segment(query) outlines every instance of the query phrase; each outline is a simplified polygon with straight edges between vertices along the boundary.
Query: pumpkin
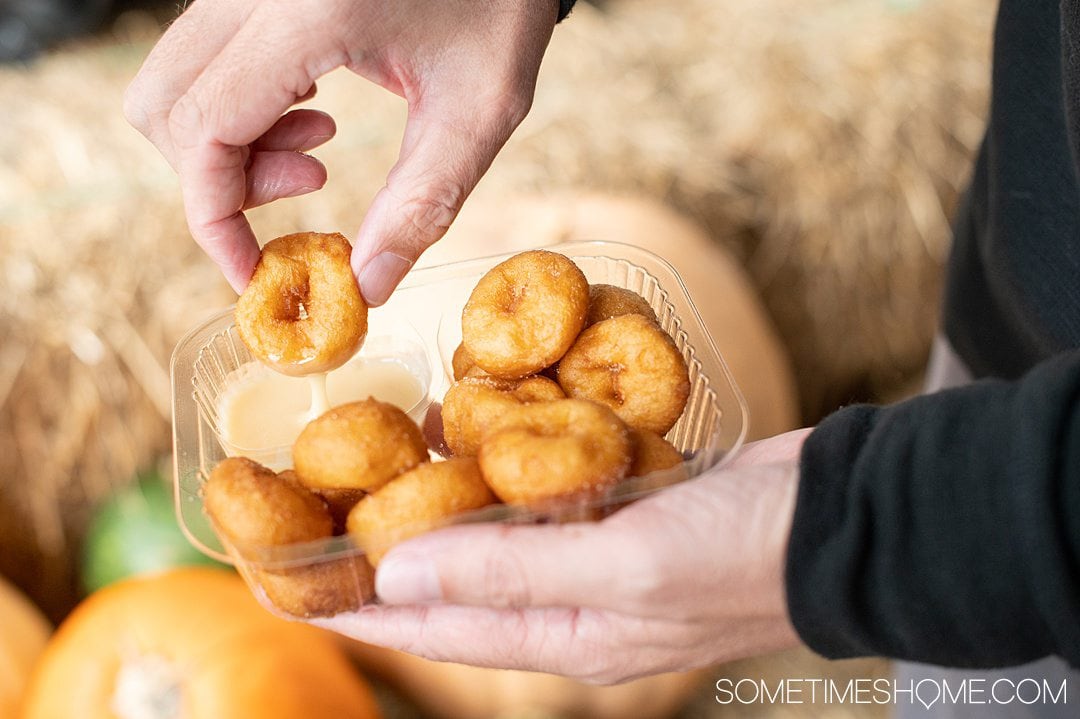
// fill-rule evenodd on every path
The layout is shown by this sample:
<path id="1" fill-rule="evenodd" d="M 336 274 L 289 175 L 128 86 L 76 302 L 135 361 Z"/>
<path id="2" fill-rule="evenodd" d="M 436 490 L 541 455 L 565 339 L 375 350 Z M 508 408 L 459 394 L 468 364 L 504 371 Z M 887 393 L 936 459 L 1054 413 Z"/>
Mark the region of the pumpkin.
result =
<path id="1" fill-rule="evenodd" d="M 60 626 L 34 670 L 25 698 L 24 719 L 215 719 L 253 717 L 261 719 L 307 719 L 314 716 L 347 719 L 374 719 L 380 715 L 371 691 L 330 636 L 310 626 L 285 622 L 262 609 L 236 574 L 208 568 L 186 568 L 119 582 L 88 597 Z"/>
<path id="2" fill-rule="evenodd" d="M 21 700 L 32 666 L 46 645 L 51 629 L 50 624 L 22 593 L 0 576 L 0 717 L 13 717 Z"/>

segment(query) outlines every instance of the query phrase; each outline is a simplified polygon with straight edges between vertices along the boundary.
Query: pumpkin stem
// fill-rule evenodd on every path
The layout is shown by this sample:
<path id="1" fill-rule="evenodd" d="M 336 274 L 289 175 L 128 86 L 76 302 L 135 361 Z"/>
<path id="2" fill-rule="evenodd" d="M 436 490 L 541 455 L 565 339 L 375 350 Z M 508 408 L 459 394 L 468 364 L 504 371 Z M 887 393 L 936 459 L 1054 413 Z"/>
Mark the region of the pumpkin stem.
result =
<path id="1" fill-rule="evenodd" d="M 182 689 L 179 672 L 173 663 L 160 655 L 145 655 L 123 661 L 117 674 L 110 709 L 120 719 L 179 719 L 182 696 Z"/>

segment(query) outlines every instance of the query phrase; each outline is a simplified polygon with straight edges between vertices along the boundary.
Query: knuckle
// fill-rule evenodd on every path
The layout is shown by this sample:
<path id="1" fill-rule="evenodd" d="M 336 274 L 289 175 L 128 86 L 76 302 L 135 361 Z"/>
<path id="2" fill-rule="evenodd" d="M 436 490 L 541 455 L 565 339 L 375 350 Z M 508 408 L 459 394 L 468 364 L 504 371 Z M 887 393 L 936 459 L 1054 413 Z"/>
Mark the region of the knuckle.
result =
<path id="1" fill-rule="evenodd" d="M 421 236 L 422 240 L 429 244 L 442 236 L 456 218 L 464 199 L 464 189 L 456 183 L 442 182 L 429 185 L 424 193 L 404 203 L 403 212 L 409 223 Z"/>
<path id="2" fill-rule="evenodd" d="M 515 552 L 504 550 L 497 550 L 486 557 L 482 571 L 481 586 L 494 607 L 520 607 L 529 605 L 532 596 L 527 577 L 525 566 L 520 557 Z"/>
<path id="3" fill-rule="evenodd" d="M 502 112 L 511 132 L 525 119 L 531 109 L 533 101 L 533 93 L 524 91 L 518 88 L 503 94 Z"/>
<path id="4" fill-rule="evenodd" d="M 192 144 L 199 134 L 203 125 L 203 113 L 197 100 L 191 93 L 187 93 L 178 99 L 170 111 L 168 117 L 168 125 L 170 133 L 174 139 L 185 144 Z"/>
<path id="5" fill-rule="evenodd" d="M 122 112 L 129 124 L 144 135 L 150 134 L 151 126 L 151 116 L 146 98 L 146 94 L 140 79 L 136 77 L 126 89 L 123 97 Z"/>

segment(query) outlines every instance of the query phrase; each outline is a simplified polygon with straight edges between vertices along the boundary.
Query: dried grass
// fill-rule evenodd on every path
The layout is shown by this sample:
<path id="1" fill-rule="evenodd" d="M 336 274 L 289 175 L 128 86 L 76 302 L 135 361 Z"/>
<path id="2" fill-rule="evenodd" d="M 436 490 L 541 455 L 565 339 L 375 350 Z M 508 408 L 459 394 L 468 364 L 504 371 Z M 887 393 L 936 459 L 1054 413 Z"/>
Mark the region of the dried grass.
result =
<path id="1" fill-rule="evenodd" d="M 498 203 L 511 194 L 585 189 L 659 197 L 693 217 L 746 263 L 795 360 L 807 420 L 848 399 L 882 393 L 916 372 L 926 353 L 936 314 L 941 262 L 948 244 L 947 220 L 982 129 L 992 6 L 980 0 L 933 0 L 903 4 L 881 0 L 832 0 L 808 4 L 794 0 L 618 0 L 601 11 L 582 3 L 570 21 L 557 29 L 533 110 L 469 203 Z M 176 182 L 160 157 L 120 117 L 120 95 L 157 33 L 157 25 L 141 14 L 120 19 L 111 37 L 60 51 L 28 69 L 0 69 L 0 283 L 0 526 L 0 572 L 12 576 L 56 616 L 71 603 L 73 554 L 91 503 L 168 448 L 166 365 L 171 346 L 199 315 L 230 300 L 228 289 L 186 236 Z M 396 155 L 404 113 L 399 100 L 340 71 L 326 78 L 313 105 L 334 113 L 342 134 L 318 153 L 331 171 L 327 190 L 252 213 L 256 229 L 264 238 L 300 229 L 354 229 Z"/>

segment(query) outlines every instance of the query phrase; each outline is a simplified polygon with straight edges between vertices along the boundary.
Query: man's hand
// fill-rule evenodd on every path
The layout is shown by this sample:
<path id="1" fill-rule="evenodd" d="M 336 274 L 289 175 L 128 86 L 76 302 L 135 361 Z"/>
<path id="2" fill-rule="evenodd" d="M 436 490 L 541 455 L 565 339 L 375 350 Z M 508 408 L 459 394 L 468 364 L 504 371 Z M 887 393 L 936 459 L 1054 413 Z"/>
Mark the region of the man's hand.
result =
<path id="1" fill-rule="evenodd" d="M 325 113 L 289 107 L 314 95 L 316 79 L 342 65 L 407 99 L 409 115 L 398 161 L 366 214 L 351 258 L 365 297 L 372 305 L 382 304 L 420 253 L 443 235 L 478 180 L 531 106 L 538 68 L 557 16 L 557 0 L 394 0 L 197 0 L 165 33 L 128 89 L 124 109 L 129 121 L 153 142 L 179 174 L 190 232 L 239 293 L 247 285 L 260 252 L 243 210 L 275 200 L 317 190 L 327 181 L 325 167 L 304 153 L 333 137 L 335 122 Z"/>
<path id="2" fill-rule="evenodd" d="M 685 670 L 794 645 L 798 640 L 788 618 L 783 578 L 787 542 L 795 504 L 798 456 L 806 429 L 749 445 L 726 469 L 707 474 L 640 501 L 599 523 L 533 526 L 458 526 L 429 534 L 397 546 L 381 561 L 375 581 L 383 604 L 314 623 L 366 642 L 395 648 L 429 658 L 484 666 L 545 671 L 600 683 L 612 683 L 662 671 Z"/>

